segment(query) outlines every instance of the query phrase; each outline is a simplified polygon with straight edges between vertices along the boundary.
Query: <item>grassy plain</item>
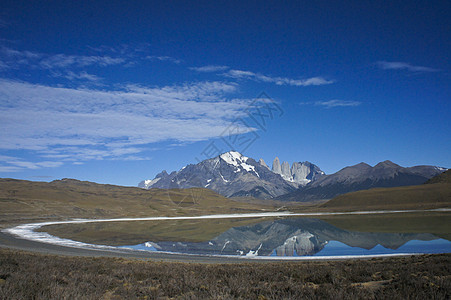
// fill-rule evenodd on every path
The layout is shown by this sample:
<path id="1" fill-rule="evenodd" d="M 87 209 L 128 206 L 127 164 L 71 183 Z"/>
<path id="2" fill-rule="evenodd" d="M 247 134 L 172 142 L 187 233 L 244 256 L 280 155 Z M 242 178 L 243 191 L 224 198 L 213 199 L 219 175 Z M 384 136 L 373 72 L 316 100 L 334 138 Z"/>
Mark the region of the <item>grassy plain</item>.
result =
<path id="1" fill-rule="evenodd" d="M 7 179 L 0 179 L 0 224 L 22 223 L 43 220 L 57 220 L 75 218 L 111 218 L 128 217 L 201 215 L 205 214 L 258 212 L 274 210 L 272 205 L 258 205 L 230 200 L 208 189 L 196 188 L 182 190 L 178 189 L 167 190 L 157 189 L 146 190 L 139 188 L 99 184 L 69 179 L 54 181 L 50 183 Z"/>
<path id="2" fill-rule="evenodd" d="M 417 210 L 442 208 L 451 207 L 451 183 L 436 183 L 432 184 L 426 184 L 414 186 L 410 186 L 390 188 L 377 188 L 349 193 L 335 197 L 335 198 L 319 206 L 319 209 L 325 211 L 350 211 L 373 210 L 407 210 L 412 209 Z"/>
<path id="3" fill-rule="evenodd" d="M 0 299 L 449 299 L 451 295 L 451 255 L 432 255 L 365 260 L 313 262 L 219 264 L 196 264 L 159 262 L 112 258 L 67 257 L 36 254 L 0 249 Z"/>

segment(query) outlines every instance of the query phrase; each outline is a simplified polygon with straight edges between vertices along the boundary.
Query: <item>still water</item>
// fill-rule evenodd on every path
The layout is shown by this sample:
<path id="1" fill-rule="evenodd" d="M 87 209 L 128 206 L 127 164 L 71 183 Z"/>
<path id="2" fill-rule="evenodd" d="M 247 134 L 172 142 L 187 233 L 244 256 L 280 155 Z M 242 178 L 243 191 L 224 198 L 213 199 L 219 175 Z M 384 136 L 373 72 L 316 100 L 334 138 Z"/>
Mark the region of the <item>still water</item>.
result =
<path id="1" fill-rule="evenodd" d="M 250 257 L 261 256 L 295 257 L 300 256 L 346 256 L 363 255 L 433 253 L 451 253 L 451 243 L 447 238 L 449 234 L 444 234 L 445 238 L 436 234 L 428 233 L 404 233 L 364 232 L 342 229 L 323 220 L 306 218 L 287 218 L 283 219 L 272 220 L 244 226 L 233 227 L 219 234 L 210 240 L 199 242 L 183 242 L 175 240 L 145 241 L 137 245 L 130 245 L 121 247 L 150 251 L 158 251 L 189 254 L 246 256 Z"/>

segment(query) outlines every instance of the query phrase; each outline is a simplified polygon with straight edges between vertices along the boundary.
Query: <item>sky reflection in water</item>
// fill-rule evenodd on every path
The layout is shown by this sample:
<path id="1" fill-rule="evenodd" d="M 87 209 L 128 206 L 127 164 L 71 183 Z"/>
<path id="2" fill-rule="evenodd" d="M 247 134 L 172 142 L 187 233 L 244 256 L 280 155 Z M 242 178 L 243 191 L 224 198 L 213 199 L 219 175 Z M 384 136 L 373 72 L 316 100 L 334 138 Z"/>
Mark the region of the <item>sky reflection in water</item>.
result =
<path id="1" fill-rule="evenodd" d="M 137 245 L 124 247 L 142 250 L 209 255 L 263 256 L 322 256 L 363 255 L 422 253 L 428 254 L 437 253 L 451 253 L 451 242 L 432 234 L 426 233 L 373 233 L 350 231 L 339 228 L 319 219 L 299 218 L 288 218 L 274 221 L 266 221 L 256 224 L 231 228 L 209 241 L 201 242 L 189 242 L 167 241 L 155 243 L 150 241 Z"/>

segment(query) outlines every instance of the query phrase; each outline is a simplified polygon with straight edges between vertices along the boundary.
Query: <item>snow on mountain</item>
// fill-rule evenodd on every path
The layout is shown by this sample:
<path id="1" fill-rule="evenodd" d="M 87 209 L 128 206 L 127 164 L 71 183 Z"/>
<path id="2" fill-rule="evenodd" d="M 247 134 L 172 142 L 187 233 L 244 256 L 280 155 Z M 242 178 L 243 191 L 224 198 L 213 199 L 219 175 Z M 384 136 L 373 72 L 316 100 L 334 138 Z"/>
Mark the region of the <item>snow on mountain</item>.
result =
<path id="1" fill-rule="evenodd" d="M 315 176 L 322 172 L 319 168 L 312 164 L 308 163 L 308 169 L 316 174 L 305 173 L 306 178 L 299 178 L 300 175 L 296 173 L 296 178 L 292 176 L 288 163 L 284 164 L 284 171 L 288 170 L 287 176 L 283 176 L 270 170 L 262 159 L 258 162 L 251 158 L 247 157 L 236 151 L 230 151 L 213 158 L 205 160 L 195 165 L 187 165 L 177 172 L 168 173 L 164 171 L 157 175 L 155 179 L 142 181 L 138 186 L 144 188 L 179 188 L 202 187 L 208 188 L 228 197 L 254 197 L 264 199 L 272 198 L 296 190 L 297 187 L 315 179 Z M 314 166 L 312 170 L 309 167 Z"/>
<path id="2" fill-rule="evenodd" d="M 236 151 L 230 151 L 213 158 L 205 160 L 195 165 L 191 164 L 169 174 L 165 170 L 158 174 L 154 179 L 142 181 L 138 186 L 144 188 L 184 188 L 197 187 L 208 188 L 228 197 L 253 197 L 263 199 L 277 198 L 277 200 L 292 201 L 313 201 L 329 199 L 344 193 L 376 187 L 389 187 L 420 184 L 432 177 L 446 170 L 445 168 L 430 166 L 417 166 L 405 168 L 387 160 L 379 163 L 373 167 L 365 163 L 360 163 L 353 166 L 346 167 L 334 174 L 327 175 L 317 166 L 307 161 L 303 162 L 295 162 L 290 166 L 288 162 L 281 162 L 277 156 L 274 160 L 271 170 L 261 158 L 258 162 L 251 158 L 247 157 Z"/>
<path id="3" fill-rule="evenodd" d="M 220 155 L 219 157 L 225 161 L 225 162 L 238 168 L 237 172 L 241 171 L 239 167 L 240 167 L 249 172 L 253 172 L 258 176 L 259 176 L 257 172 L 255 171 L 255 167 L 246 163 L 246 161 L 249 159 L 238 152 L 234 151 L 230 151 Z"/>
<path id="4" fill-rule="evenodd" d="M 139 187 L 147 189 L 149 188 L 160 180 L 162 178 L 156 178 L 152 180 L 148 179 L 150 180 L 145 180 L 141 182 L 138 186 Z"/>

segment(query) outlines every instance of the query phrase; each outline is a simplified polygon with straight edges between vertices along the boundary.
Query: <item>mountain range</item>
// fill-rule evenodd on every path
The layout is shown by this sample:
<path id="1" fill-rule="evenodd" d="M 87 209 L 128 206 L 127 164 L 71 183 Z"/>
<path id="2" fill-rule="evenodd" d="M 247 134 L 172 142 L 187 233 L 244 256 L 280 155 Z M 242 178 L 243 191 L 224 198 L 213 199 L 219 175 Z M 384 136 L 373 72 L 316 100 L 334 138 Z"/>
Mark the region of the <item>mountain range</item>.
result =
<path id="1" fill-rule="evenodd" d="M 226 197 L 253 197 L 261 199 L 269 199 L 296 191 L 298 187 L 305 185 L 313 180 L 325 174 L 316 166 L 308 162 L 302 162 L 294 163 L 290 169 L 288 163 L 283 162 L 284 168 L 282 173 L 282 167 L 277 168 L 272 170 L 261 160 L 258 162 L 235 151 L 230 151 L 213 158 L 205 160 L 197 164 L 191 164 L 169 174 L 165 170 L 158 174 L 154 179 L 142 181 L 138 186 L 146 189 L 153 188 L 179 188 L 202 187 L 211 189 Z"/>
<path id="2" fill-rule="evenodd" d="M 279 157 L 275 158 L 271 169 L 261 158 L 258 162 L 235 151 L 230 151 L 213 158 L 205 160 L 197 164 L 191 164 L 169 174 L 165 171 L 160 172 L 154 179 L 141 181 L 138 186 L 145 189 L 156 188 L 166 189 L 171 188 L 182 188 L 201 187 L 211 189 L 226 197 L 252 197 L 260 199 L 274 199 L 284 201 L 308 202 L 329 199 L 345 193 L 377 187 L 394 187 L 421 184 L 446 170 L 445 168 L 430 166 L 419 166 L 404 168 L 388 160 L 377 164 L 373 167 L 365 163 L 360 163 L 353 166 L 346 167 L 333 174 L 327 175 L 316 165 L 307 161 L 303 162 L 295 162 L 290 166 L 288 162 L 280 162 Z"/>
<path id="3" fill-rule="evenodd" d="M 395 187 L 417 185 L 425 183 L 427 180 L 447 170 L 445 168 L 430 166 L 426 166 L 402 167 L 388 160 L 378 163 L 373 167 L 365 163 L 360 163 L 353 166 L 346 167 L 333 174 L 325 176 L 308 185 L 293 192 L 288 193 L 277 198 L 277 200 L 290 201 L 299 201 L 304 202 L 330 199 L 342 194 L 379 187 Z"/>

